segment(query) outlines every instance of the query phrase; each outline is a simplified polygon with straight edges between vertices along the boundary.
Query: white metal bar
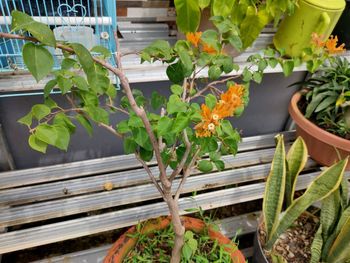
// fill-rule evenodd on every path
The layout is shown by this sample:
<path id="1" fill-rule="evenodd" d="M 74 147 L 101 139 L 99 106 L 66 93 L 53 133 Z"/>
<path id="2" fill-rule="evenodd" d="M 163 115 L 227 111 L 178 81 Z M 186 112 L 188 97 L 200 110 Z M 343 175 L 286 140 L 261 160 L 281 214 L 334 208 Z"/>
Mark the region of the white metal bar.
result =
<path id="1" fill-rule="evenodd" d="M 32 18 L 36 21 L 51 25 L 57 25 L 62 26 L 69 25 L 76 25 L 83 26 L 88 25 L 92 26 L 97 25 L 112 25 L 112 18 L 110 17 L 74 17 L 76 16 L 71 17 L 49 16 L 48 17 L 44 16 L 33 16 Z M 0 25 L 11 24 L 11 16 L 0 16 Z"/>
<path id="2" fill-rule="evenodd" d="M 133 225 L 141 221 L 159 216 L 168 214 L 166 203 L 162 202 L 161 203 L 151 204 L 123 210 L 77 219 L 16 231 L 0 234 L 0 254 L 42 245 L 93 234 Z M 265 183 L 258 183 L 249 185 L 202 194 L 192 197 L 181 198 L 179 202 L 182 215 L 190 212 L 185 209 L 200 207 L 205 210 L 245 202 L 259 199 L 262 197 L 265 187 Z M 304 174 L 298 178 L 297 190 L 305 189 L 306 187 L 319 173 Z"/>

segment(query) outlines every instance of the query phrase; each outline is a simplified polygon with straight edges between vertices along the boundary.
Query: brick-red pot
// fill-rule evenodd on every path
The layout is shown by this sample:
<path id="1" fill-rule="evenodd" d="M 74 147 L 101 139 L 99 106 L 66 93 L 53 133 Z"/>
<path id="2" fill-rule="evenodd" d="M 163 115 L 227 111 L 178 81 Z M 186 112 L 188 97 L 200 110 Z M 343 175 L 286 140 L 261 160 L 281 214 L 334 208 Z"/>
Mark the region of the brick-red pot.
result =
<path id="1" fill-rule="evenodd" d="M 304 117 L 298 107 L 298 103 L 302 95 L 298 92 L 293 95 L 289 107 L 289 112 L 292 118 L 296 124 L 296 129 L 297 135 L 303 138 L 307 146 L 310 157 L 322 165 L 326 166 L 330 166 L 339 160 L 337 152 L 338 151 L 342 159 L 350 155 L 350 141 L 330 133 L 322 129 Z M 350 170 L 350 164 L 348 164 L 346 170 Z"/>
<path id="2" fill-rule="evenodd" d="M 124 259 L 130 250 L 133 249 L 137 241 L 137 237 L 131 237 L 130 235 L 136 232 L 136 228 L 137 227 L 133 226 L 117 240 L 108 252 L 108 253 L 104 260 L 104 263 L 122 263 Z M 232 263 L 244 263 L 246 262 L 245 258 L 241 252 L 233 242 L 228 238 L 213 228 L 209 227 L 208 230 L 209 237 L 213 240 L 217 240 L 219 245 L 225 245 L 225 250 L 231 253 Z M 142 233 L 146 234 L 150 234 L 155 231 L 161 230 L 167 228 L 171 222 L 171 217 L 160 217 L 155 219 L 149 220 L 142 226 Z M 190 230 L 194 232 L 199 233 L 203 232 L 207 226 L 202 220 L 194 218 L 188 217 L 183 216 L 181 219 L 184 225 L 186 230 Z"/>

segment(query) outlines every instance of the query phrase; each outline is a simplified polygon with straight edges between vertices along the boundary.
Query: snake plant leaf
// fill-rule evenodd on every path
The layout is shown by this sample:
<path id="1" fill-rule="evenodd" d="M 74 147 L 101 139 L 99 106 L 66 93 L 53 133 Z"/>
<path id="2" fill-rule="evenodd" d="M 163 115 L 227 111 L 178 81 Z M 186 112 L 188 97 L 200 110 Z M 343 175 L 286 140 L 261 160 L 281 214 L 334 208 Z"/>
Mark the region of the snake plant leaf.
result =
<path id="1" fill-rule="evenodd" d="M 311 247 L 311 256 L 310 263 L 319 263 L 321 258 L 322 246 L 323 246 L 322 229 L 323 227 L 321 223 L 316 233 L 313 241 Z"/>
<path id="2" fill-rule="evenodd" d="M 350 261 L 350 251 L 349 247 L 350 239 L 350 217 L 347 217 L 345 222 L 340 231 L 329 252 L 329 255 L 327 259 L 327 262 L 338 263 L 348 262 L 349 259 Z"/>
<path id="3" fill-rule="evenodd" d="M 294 198 L 295 187 L 296 185 L 297 177 L 304 167 L 307 161 L 308 154 L 306 145 L 302 138 L 298 137 L 293 144 L 288 152 L 286 160 L 287 162 L 286 184 L 285 195 L 287 208 L 291 204 Z"/>
<path id="4" fill-rule="evenodd" d="M 329 251 L 334 242 L 334 241 L 340 232 L 346 222 L 350 217 L 350 207 L 348 207 L 342 214 L 338 222 L 338 224 L 335 230 L 328 238 L 325 243 L 323 248 L 322 255 L 322 261 L 325 261 L 327 258 L 329 254 Z"/>
<path id="5" fill-rule="evenodd" d="M 340 192 L 339 188 L 327 197 L 323 199 L 322 204 L 322 206 L 320 218 L 321 224 L 323 228 L 322 231 L 323 240 L 327 240 L 329 236 L 333 231 L 335 228 L 339 218 L 341 210 L 340 196 Z"/>
<path id="6" fill-rule="evenodd" d="M 345 176 L 344 175 L 340 188 L 340 192 L 341 202 L 342 210 L 344 211 L 348 206 L 349 189 L 348 186 L 348 178 Z"/>
<path id="7" fill-rule="evenodd" d="M 285 187 L 286 173 L 285 150 L 283 138 L 283 135 L 277 135 L 277 144 L 273 160 L 272 159 L 271 169 L 267 179 L 264 196 L 263 203 L 263 216 L 265 224 L 265 228 L 267 235 L 267 240 L 270 236 L 270 235 L 278 222 L 279 216 L 282 209 Z"/>
<path id="8" fill-rule="evenodd" d="M 268 241 L 266 245 L 266 249 L 270 250 L 280 234 L 281 234 L 292 225 L 295 220 L 309 207 L 314 203 L 327 197 L 337 190 L 342 180 L 346 165 L 347 165 L 348 159 L 342 160 L 330 167 L 325 170 L 317 177 L 316 177 L 308 187 L 304 194 L 293 202 L 290 207 L 286 210 L 279 222 L 277 227 L 275 227 L 273 233 L 269 237 Z"/>

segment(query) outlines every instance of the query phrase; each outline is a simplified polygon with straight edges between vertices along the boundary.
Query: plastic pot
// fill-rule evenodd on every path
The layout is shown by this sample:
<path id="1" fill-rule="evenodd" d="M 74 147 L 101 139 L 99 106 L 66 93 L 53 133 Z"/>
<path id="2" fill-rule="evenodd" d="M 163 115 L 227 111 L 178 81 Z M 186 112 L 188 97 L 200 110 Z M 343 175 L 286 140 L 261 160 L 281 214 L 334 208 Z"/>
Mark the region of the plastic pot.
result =
<path id="1" fill-rule="evenodd" d="M 253 262 L 256 263 L 269 263 L 269 262 L 266 257 L 263 250 L 262 246 L 258 237 L 259 233 L 259 232 L 258 228 L 257 230 L 254 237 L 253 257 Z"/>
<path id="2" fill-rule="evenodd" d="M 293 57 L 301 55 L 303 49 L 310 46 L 311 36 L 314 32 L 323 36 L 324 40 L 329 37 L 341 15 L 345 7 L 345 0 L 301 0 L 293 15 L 284 17 L 286 18 L 281 23 L 274 37 L 274 44 L 277 49 L 285 49 L 286 55 Z"/>
<path id="3" fill-rule="evenodd" d="M 307 146 L 310 157 L 322 165 L 326 166 L 330 166 L 339 161 L 337 152 L 339 152 L 341 159 L 346 158 L 350 153 L 350 141 L 330 133 L 322 129 L 304 117 L 298 107 L 298 103 L 302 95 L 299 92 L 294 94 L 291 100 L 289 107 L 289 112 L 292 118 L 296 124 L 296 129 L 297 135 L 303 138 Z M 350 164 L 348 164 L 345 170 L 350 170 Z"/>
<path id="4" fill-rule="evenodd" d="M 106 263 L 121 263 L 128 253 L 129 251 L 133 249 L 137 242 L 137 237 L 132 237 L 129 235 L 136 233 L 136 226 L 133 226 L 116 241 L 109 251 L 103 262 Z M 218 244 L 222 245 L 226 245 L 225 250 L 231 253 L 231 258 L 233 263 L 244 263 L 246 262 L 245 258 L 242 253 L 238 250 L 237 246 L 228 238 L 220 233 L 209 226 L 208 232 L 209 236 L 212 240 L 217 240 Z M 150 234 L 155 231 L 161 230 L 167 228 L 171 223 L 171 217 L 159 217 L 159 218 L 148 220 L 143 226 L 141 230 L 143 234 Z M 184 216 L 181 218 L 186 230 L 190 230 L 197 233 L 201 233 L 205 230 L 207 226 L 202 220 L 194 218 Z"/>

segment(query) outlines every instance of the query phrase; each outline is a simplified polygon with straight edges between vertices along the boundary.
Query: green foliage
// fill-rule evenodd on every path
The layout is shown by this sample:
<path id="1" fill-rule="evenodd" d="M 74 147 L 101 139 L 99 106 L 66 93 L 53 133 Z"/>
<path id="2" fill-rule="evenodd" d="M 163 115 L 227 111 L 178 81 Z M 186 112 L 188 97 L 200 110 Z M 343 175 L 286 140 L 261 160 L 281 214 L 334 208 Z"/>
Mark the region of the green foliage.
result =
<path id="1" fill-rule="evenodd" d="M 288 228 L 292 226 L 295 220 L 309 207 L 317 201 L 322 200 L 322 205 L 320 217 L 320 225 L 314 239 L 311 249 L 312 255 L 311 262 L 344 262 L 350 258 L 346 245 L 348 241 L 349 232 L 347 222 L 350 221 L 350 211 L 349 207 L 342 211 L 341 188 L 345 170 L 348 160 L 342 160 L 330 167 L 326 169 L 310 183 L 305 192 L 298 198 L 293 200 L 295 185 L 296 177 L 304 167 L 306 162 L 307 150 L 303 141 L 300 137 L 294 142 L 286 157 L 284 152 L 283 137 L 279 136 L 277 145 L 269 176 L 266 184 L 266 188 L 264 196 L 263 209 L 264 221 L 267 235 L 265 249 L 270 250 L 279 236 Z M 282 206 L 285 194 L 284 189 L 293 189 L 286 192 L 287 200 L 286 210 L 282 213 Z M 276 254 L 277 263 L 280 255 Z M 289 179 L 285 180 L 286 174 Z"/>
<path id="2" fill-rule="evenodd" d="M 304 97 L 306 105 L 305 113 L 305 117 L 310 119 L 319 126 L 324 129 L 339 136 L 346 138 L 350 135 L 350 122 L 348 121 L 349 115 L 347 114 L 350 104 L 350 72 L 349 63 L 346 58 L 335 57 L 329 60 L 330 65 L 325 65 L 321 67 L 317 75 L 313 76 L 303 83 L 305 88 Z"/>
<path id="3" fill-rule="evenodd" d="M 187 33 L 188 32 L 195 32 L 199 26 L 200 18 L 201 15 L 200 12 L 199 4 L 197 0 L 175 0 L 174 2 L 176 9 L 177 13 L 177 17 L 176 19 L 177 25 L 181 32 Z M 203 7 L 203 2 L 202 5 Z"/>

